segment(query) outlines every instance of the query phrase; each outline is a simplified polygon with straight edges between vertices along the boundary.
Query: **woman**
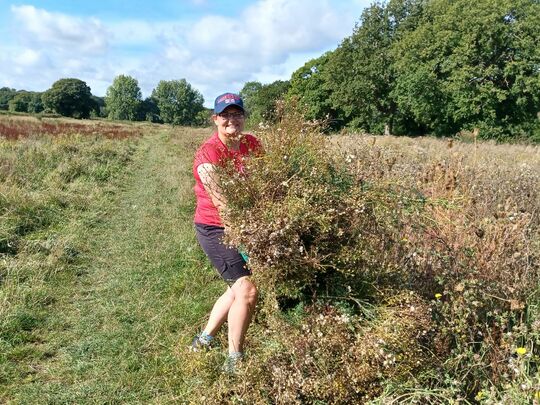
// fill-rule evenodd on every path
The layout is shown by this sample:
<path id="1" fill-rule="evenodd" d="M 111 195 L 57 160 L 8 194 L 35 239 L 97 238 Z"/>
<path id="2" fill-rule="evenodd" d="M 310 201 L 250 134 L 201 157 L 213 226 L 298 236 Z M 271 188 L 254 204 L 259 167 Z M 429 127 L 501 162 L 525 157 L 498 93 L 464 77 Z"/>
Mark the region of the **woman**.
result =
<path id="1" fill-rule="evenodd" d="M 191 348 L 196 351 L 210 347 L 213 338 L 226 319 L 228 323 L 228 335 L 229 355 L 224 365 L 224 371 L 234 374 L 238 362 L 242 360 L 244 339 L 257 301 L 257 290 L 255 285 L 250 279 L 251 272 L 241 254 L 235 249 L 224 245 L 222 241 L 226 225 L 220 215 L 226 207 L 227 201 L 222 194 L 216 169 L 232 160 L 237 171 L 243 172 L 243 159 L 261 150 L 260 143 L 254 136 L 242 133 L 244 127 L 245 113 L 242 99 L 236 94 L 226 93 L 216 97 L 213 118 L 217 131 L 196 152 L 193 169 L 196 184 L 194 188 L 197 201 L 194 221 L 198 241 L 212 263 L 228 286 L 224 294 L 217 299 L 210 314 L 208 322 L 202 333 L 194 338 Z"/>

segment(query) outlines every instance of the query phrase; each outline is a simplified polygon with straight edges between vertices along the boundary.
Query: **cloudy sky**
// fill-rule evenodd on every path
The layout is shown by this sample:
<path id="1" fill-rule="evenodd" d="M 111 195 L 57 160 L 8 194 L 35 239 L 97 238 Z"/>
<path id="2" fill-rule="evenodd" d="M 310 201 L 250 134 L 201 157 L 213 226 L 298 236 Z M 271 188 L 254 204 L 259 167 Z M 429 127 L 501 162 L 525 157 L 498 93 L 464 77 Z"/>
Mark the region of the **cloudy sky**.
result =
<path id="1" fill-rule="evenodd" d="M 84 80 L 96 95 L 103 96 L 114 77 L 120 74 L 129 74 L 138 80 L 144 96 L 148 96 L 160 80 L 185 79 L 203 94 L 207 106 L 211 105 L 215 96 L 226 91 L 239 91 L 245 82 L 255 80 L 268 83 L 278 79 L 289 79 L 292 72 L 301 66 L 308 60 L 336 47 L 343 38 L 350 35 L 364 8 L 370 4 L 371 0 L 149 0 L 96 0 L 90 1 L 52 0 L 17 2 L 0 0 L 0 87 L 44 91 L 56 80 L 66 77 L 74 77 Z"/>

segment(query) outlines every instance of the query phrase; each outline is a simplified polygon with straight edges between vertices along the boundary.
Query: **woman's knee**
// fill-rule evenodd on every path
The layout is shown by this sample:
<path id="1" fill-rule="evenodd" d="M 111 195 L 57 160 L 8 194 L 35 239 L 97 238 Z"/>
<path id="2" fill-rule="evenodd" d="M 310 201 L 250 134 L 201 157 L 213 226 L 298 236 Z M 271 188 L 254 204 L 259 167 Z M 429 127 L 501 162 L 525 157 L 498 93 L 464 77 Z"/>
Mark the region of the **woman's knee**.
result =
<path id="1" fill-rule="evenodd" d="M 247 277 L 244 277 L 236 281 L 232 288 L 235 295 L 235 299 L 242 299 L 252 303 L 256 302 L 258 295 L 258 291 L 254 283 Z"/>

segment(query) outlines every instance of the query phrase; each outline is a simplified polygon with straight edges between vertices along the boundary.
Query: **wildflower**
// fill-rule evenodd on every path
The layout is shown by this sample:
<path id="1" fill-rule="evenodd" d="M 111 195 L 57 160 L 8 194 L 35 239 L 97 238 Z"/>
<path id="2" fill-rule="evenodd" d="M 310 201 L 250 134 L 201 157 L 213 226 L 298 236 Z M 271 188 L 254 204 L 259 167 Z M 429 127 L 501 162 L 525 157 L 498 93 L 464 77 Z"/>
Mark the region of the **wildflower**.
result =
<path id="1" fill-rule="evenodd" d="M 540 391 L 536 391 L 534 395 L 534 399 L 535 399 L 539 401 L 540 401 Z"/>
<path id="2" fill-rule="evenodd" d="M 475 399 L 476 401 L 480 401 L 486 397 L 486 395 L 485 391 L 481 390 L 483 391 L 479 391 L 475 397 Z"/>
<path id="3" fill-rule="evenodd" d="M 436 293 L 435 296 L 436 299 L 441 299 L 442 298 L 442 294 L 440 293 Z"/>
<path id="4" fill-rule="evenodd" d="M 522 356 L 526 354 L 527 353 L 527 349 L 523 347 L 517 347 L 519 348 L 515 348 L 517 349 L 515 350 L 518 355 Z"/>

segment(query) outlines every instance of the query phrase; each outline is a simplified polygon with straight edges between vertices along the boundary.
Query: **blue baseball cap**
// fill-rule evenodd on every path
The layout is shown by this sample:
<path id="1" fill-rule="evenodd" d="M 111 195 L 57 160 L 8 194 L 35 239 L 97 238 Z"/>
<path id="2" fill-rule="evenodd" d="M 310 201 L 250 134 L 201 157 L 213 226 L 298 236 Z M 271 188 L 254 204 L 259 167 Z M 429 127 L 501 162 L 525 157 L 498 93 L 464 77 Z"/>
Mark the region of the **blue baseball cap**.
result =
<path id="1" fill-rule="evenodd" d="M 244 111 L 243 101 L 239 95 L 231 93 L 225 93 L 215 98 L 214 114 L 218 114 L 224 111 L 227 107 L 231 106 L 235 106 L 239 108 Z"/>

